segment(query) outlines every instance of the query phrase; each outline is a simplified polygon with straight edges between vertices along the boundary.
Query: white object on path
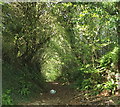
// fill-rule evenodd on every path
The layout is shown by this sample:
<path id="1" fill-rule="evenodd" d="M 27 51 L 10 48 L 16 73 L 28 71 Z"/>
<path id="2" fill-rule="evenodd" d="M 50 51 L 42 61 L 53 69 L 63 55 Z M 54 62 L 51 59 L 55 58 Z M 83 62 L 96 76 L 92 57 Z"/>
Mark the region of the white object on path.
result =
<path id="1" fill-rule="evenodd" d="M 51 94 L 55 94 L 56 92 L 56 91 L 52 89 L 51 91 L 50 89 L 50 92 Z"/>

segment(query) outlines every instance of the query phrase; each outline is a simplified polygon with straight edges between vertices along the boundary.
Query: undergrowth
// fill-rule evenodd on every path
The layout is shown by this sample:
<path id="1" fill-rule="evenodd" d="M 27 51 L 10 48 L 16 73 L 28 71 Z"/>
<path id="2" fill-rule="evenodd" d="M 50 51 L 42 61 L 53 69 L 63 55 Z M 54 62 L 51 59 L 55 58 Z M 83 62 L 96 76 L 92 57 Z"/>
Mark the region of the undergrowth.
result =
<path id="1" fill-rule="evenodd" d="M 26 98 L 26 102 L 30 97 L 34 97 L 37 93 L 42 92 L 42 89 L 31 81 L 31 77 L 29 73 L 27 68 L 26 67 L 20 68 L 22 69 L 17 69 L 17 68 L 10 64 L 6 63 L 3 62 L 3 74 L 2 72 L 3 76 L 2 78 L 3 80 L 3 84 L 2 89 L 3 87 L 2 99 L 3 105 L 8 105 L 20 103 L 19 102 L 20 99 L 22 103 L 22 101 L 24 102 Z"/>
<path id="2" fill-rule="evenodd" d="M 110 52 L 101 57 L 99 60 L 97 60 L 99 64 L 96 68 L 91 67 L 90 64 L 88 64 L 85 66 L 80 67 L 77 73 L 76 71 L 75 74 L 72 74 L 75 79 L 74 79 L 75 81 L 73 85 L 75 85 L 73 86 L 79 90 L 91 90 L 93 95 L 97 95 L 98 94 L 104 90 L 108 90 L 111 91 L 112 94 L 114 94 L 116 90 L 116 85 L 117 87 L 116 83 L 115 74 L 117 70 L 116 67 L 118 56 L 118 47 L 116 47 L 113 49 L 114 50 Z"/>

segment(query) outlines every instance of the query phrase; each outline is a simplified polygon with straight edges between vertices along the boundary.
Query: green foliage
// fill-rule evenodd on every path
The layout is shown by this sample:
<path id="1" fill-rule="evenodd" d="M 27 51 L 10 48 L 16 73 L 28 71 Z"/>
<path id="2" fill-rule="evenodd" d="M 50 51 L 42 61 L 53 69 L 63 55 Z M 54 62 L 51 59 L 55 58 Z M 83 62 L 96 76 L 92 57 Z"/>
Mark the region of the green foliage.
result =
<path id="1" fill-rule="evenodd" d="M 80 68 L 79 69 L 78 71 L 73 73 L 73 75 L 72 75 L 74 79 L 73 80 L 75 83 L 74 84 L 77 89 L 82 90 L 93 90 L 95 85 L 99 84 L 97 83 L 102 83 L 103 76 L 102 78 L 101 76 L 98 71 L 99 70 L 89 67 L 91 66 L 85 65 L 87 66 L 84 66 Z"/>
<path id="2" fill-rule="evenodd" d="M 116 84 L 115 84 L 114 80 L 111 80 L 100 84 L 96 84 L 93 89 L 93 94 L 97 95 L 98 94 L 104 90 L 108 90 L 111 91 L 112 94 L 114 94 L 116 88 Z"/>
<path id="3" fill-rule="evenodd" d="M 103 84 L 98 84 L 94 86 L 93 90 L 93 94 L 97 95 L 98 94 L 101 92 L 103 92 L 101 91 L 105 88 L 103 88 Z"/>
<path id="4" fill-rule="evenodd" d="M 2 105 L 13 105 L 13 101 L 10 95 L 11 94 L 11 90 L 9 89 L 7 89 L 2 95 Z"/>
<path id="5" fill-rule="evenodd" d="M 104 78 L 100 80 L 99 83 L 100 83 L 101 80 L 101 84 L 96 84 L 94 87 L 94 90 L 97 92 L 94 94 L 97 94 L 101 92 L 103 90 L 111 90 L 113 94 L 114 94 L 116 87 L 115 80 L 116 82 L 115 77 L 115 73 L 117 72 L 117 68 L 116 68 L 118 61 L 118 47 L 114 47 L 114 49 L 101 57 L 99 63 L 100 61 L 100 63 L 99 67 L 101 68 L 97 68 L 100 73 L 99 74 Z M 110 77 L 109 78 L 109 79 L 106 78 Z M 107 83 L 106 81 L 107 79 Z"/>
<path id="6" fill-rule="evenodd" d="M 100 61 L 100 66 L 103 67 L 113 67 L 117 64 L 118 58 L 118 47 L 114 47 L 113 51 L 110 52 L 103 56 Z"/>
<path id="7" fill-rule="evenodd" d="M 32 91 L 40 90 L 40 91 L 45 89 L 45 81 L 52 81 L 57 80 L 68 83 L 74 83 L 75 87 L 79 89 L 86 90 L 97 90 L 98 92 L 104 89 L 108 89 L 111 90 L 115 87 L 114 84 L 109 81 L 105 83 L 104 79 L 107 78 L 106 74 L 103 78 L 104 72 L 108 74 L 112 72 L 116 72 L 117 70 L 116 66 L 118 61 L 118 37 L 119 33 L 116 24 L 119 19 L 118 14 L 119 10 L 115 3 L 82 3 L 78 2 L 60 3 L 37 3 L 39 2 L 31 3 L 23 3 L 18 2 L 14 3 L 4 3 L 2 8 L 3 14 L 2 13 L 3 19 L 2 21 L 3 25 L 3 79 L 6 81 L 3 81 L 3 89 L 9 89 L 9 87 L 13 87 L 15 94 L 19 94 L 25 96 L 30 95 Z"/>
<path id="8" fill-rule="evenodd" d="M 18 91 L 20 94 L 24 96 L 30 94 L 30 92 L 28 88 L 23 87 L 23 88 Z"/>
<path id="9" fill-rule="evenodd" d="M 111 90 L 116 91 L 114 90 L 116 87 L 116 83 L 115 85 L 114 80 L 110 80 L 112 81 L 108 81 L 105 83 L 103 83 L 103 89 Z"/>
<path id="10" fill-rule="evenodd" d="M 92 88 L 92 84 L 91 79 L 92 78 L 83 80 L 82 85 L 82 86 L 81 90 L 90 90 Z"/>
<path id="11" fill-rule="evenodd" d="M 29 95 L 30 94 L 30 90 L 32 85 L 30 82 L 26 82 L 24 79 L 24 78 L 21 77 L 20 81 L 19 82 L 20 86 L 21 86 L 19 90 L 18 91 L 21 95 L 26 96 L 24 95 Z"/>
<path id="12" fill-rule="evenodd" d="M 3 81 L 2 90 L 3 88 L 3 93 L 6 93 L 6 89 L 11 89 L 12 86 L 12 92 L 9 93 L 10 97 L 11 96 L 13 104 L 14 103 L 20 103 L 18 102 L 23 100 L 23 98 L 26 99 L 27 97 L 27 100 L 30 96 L 43 91 L 42 87 L 43 84 L 45 87 L 45 83 L 44 85 L 43 80 L 42 81 L 39 79 L 40 80 L 40 84 L 34 83 L 36 82 L 32 81 L 32 76 L 33 76 L 36 74 L 31 75 L 31 73 L 29 73 L 29 69 L 28 68 L 23 66 L 21 69 L 17 68 L 15 68 L 17 67 L 10 64 L 6 63 L 3 63 L 3 74 L 2 72 L 3 76 L 2 77 Z M 40 85 L 42 86 L 40 87 L 39 85 Z"/>

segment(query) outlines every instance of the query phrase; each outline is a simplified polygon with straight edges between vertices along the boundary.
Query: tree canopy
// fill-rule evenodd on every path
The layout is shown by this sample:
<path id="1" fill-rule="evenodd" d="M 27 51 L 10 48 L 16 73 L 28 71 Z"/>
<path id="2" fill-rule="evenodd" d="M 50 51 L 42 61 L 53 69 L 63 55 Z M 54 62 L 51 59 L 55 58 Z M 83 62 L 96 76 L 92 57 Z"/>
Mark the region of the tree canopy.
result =
<path id="1" fill-rule="evenodd" d="M 89 89 L 100 91 L 107 88 L 113 91 L 116 86 L 114 83 L 116 79 L 110 75 L 116 75 L 114 74 L 120 72 L 120 68 L 119 63 L 120 59 L 119 57 L 120 43 L 119 39 L 120 29 L 119 31 L 120 26 L 119 22 L 120 22 L 119 16 L 120 12 L 119 5 L 120 7 L 120 2 L 78 2 L 56 3 L 48 2 L 50 3 L 40 2 L 13 2 L 9 3 L 2 3 L 2 18 L 3 16 L 2 25 L 2 37 L 3 35 L 2 41 L 3 71 L 3 78 L 6 82 L 3 82 L 3 90 L 13 87 L 13 90 L 17 88 L 19 89 L 19 92 L 16 91 L 16 93 L 27 94 L 28 90 L 32 90 L 32 88 L 41 89 L 41 91 L 46 89 L 45 81 L 60 81 L 67 84 L 73 84 L 76 89 L 89 90 Z M 14 81 L 7 86 L 5 85 L 11 81 L 7 81 L 9 76 L 10 80 Z M 109 84 L 111 82 L 110 86 L 105 87 L 105 84 Z M 22 89 L 27 88 L 27 91 L 23 92 Z M 111 77 L 108 79 L 109 75 Z M 113 83 L 110 81 L 114 81 Z"/>

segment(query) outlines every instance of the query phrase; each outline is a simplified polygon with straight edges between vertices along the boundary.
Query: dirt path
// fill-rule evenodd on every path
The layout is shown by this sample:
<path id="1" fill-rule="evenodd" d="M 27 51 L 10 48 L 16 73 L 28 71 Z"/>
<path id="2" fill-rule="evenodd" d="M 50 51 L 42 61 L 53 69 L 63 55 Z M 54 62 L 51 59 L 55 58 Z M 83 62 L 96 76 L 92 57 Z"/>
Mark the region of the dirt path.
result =
<path id="1" fill-rule="evenodd" d="M 116 105 L 116 98 L 119 102 L 120 98 L 120 96 L 114 97 L 106 96 L 108 97 L 102 96 L 89 96 L 84 94 L 88 93 L 84 91 L 85 92 L 81 92 L 83 91 L 79 92 L 72 89 L 67 85 L 63 85 L 58 83 L 52 82 L 50 83 L 48 83 L 48 90 L 54 89 L 55 91 L 56 89 L 56 94 L 52 94 L 54 95 L 50 94 L 50 92 L 49 91 L 44 93 L 42 93 L 40 94 L 38 99 L 35 101 L 33 101 L 27 104 L 28 105 Z"/>
<path id="2" fill-rule="evenodd" d="M 59 83 L 51 82 L 52 83 L 48 83 L 48 92 L 43 93 L 42 92 L 39 99 L 41 99 L 35 102 L 30 103 L 27 105 L 63 105 L 66 104 L 64 105 L 68 104 L 69 101 L 70 103 L 71 98 L 72 98 L 78 93 L 72 89 L 67 85 L 63 85 Z M 49 91 L 52 89 L 56 90 L 56 94 L 50 94 L 50 92 Z"/>

